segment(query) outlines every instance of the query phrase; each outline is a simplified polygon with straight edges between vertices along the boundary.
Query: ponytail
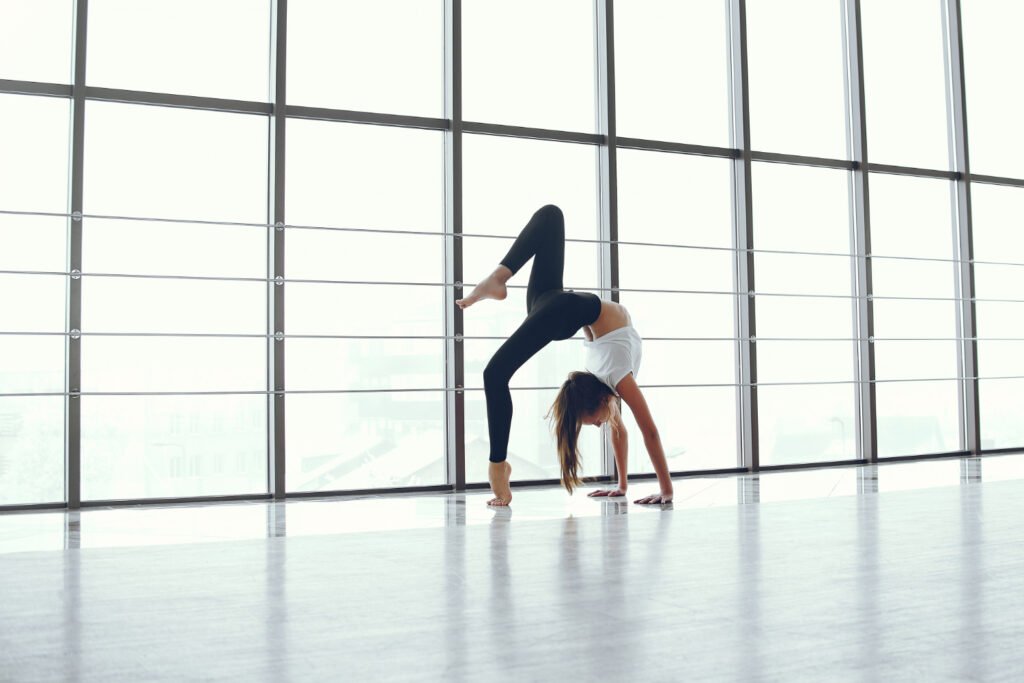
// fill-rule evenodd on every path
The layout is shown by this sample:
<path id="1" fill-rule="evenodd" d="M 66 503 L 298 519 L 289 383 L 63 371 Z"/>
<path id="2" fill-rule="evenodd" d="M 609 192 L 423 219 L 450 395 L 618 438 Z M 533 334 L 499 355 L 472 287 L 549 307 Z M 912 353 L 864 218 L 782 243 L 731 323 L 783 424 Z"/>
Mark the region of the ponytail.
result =
<path id="1" fill-rule="evenodd" d="M 575 487 L 581 485 L 579 474 L 581 467 L 579 448 L 579 436 L 584 418 L 594 414 L 608 404 L 614 393 L 591 373 L 574 371 L 562 385 L 548 413 L 556 440 L 556 448 L 561 471 L 561 483 L 571 495 Z"/>

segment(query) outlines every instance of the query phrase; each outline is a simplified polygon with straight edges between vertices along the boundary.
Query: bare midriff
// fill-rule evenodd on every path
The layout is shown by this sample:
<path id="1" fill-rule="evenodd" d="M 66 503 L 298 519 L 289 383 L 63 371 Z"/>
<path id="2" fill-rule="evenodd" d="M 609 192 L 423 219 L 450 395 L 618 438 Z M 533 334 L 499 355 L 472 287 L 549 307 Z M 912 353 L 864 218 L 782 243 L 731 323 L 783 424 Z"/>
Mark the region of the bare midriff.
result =
<path id="1" fill-rule="evenodd" d="M 620 304 L 613 302 L 602 300 L 601 312 L 597 320 L 590 325 L 584 328 L 585 335 L 591 339 L 596 339 L 615 330 L 625 327 L 631 323 L 629 314 L 626 308 Z"/>

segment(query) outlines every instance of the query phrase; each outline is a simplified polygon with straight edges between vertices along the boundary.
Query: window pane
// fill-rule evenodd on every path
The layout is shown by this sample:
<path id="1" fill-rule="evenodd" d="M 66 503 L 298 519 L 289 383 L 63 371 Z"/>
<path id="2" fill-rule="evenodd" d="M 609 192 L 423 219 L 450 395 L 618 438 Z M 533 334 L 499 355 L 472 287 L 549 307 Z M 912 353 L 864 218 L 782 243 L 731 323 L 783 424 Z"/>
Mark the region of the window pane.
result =
<path id="1" fill-rule="evenodd" d="M 268 118 L 260 116 L 91 101 L 86 107 L 84 212 L 96 214 L 265 223 L 267 208 Z"/>
<path id="2" fill-rule="evenodd" d="M 0 397 L 0 505 L 9 505 L 60 502 L 65 500 L 64 489 L 64 414 L 65 399 L 61 397 Z"/>
<path id="3" fill-rule="evenodd" d="M 0 335 L 0 394 L 19 393 L 62 393 L 64 389 L 65 336 Z"/>
<path id="4" fill-rule="evenodd" d="M 689 384 L 735 384 L 736 346 L 734 341 L 682 341 L 645 339 L 639 380 L 641 385 L 654 384 L 684 385 Z"/>
<path id="5" fill-rule="evenodd" d="M 439 286 L 392 285 L 342 285 L 287 283 L 285 287 L 286 330 L 288 334 L 421 336 L 426 335 L 443 335 L 444 288 Z"/>
<path id="6" fill-rule="evenodd" d="M 758 382 L 771 383 L 812 382 L 850 382 L 854 381 L 854 346 L 849 340 L 813 341 L 769 341 L 759 340 L 756 345 L 758 367 Z"/>
<path id="7" fill-rule="evenodd" d="M 440 233 L 436 236 L 349 232 L 344 231 L 293 229 L 288 232 L 286 239 L 287 247 L 285 251 L 286 264 L 285 271 L 289 279 L 314 279 L 360 281 L 420 282 L 441 283 L 444 279 L 444 238 Z"/>
<path id="8" fill-rule="evenodd" d="M 291 0 L 288 5 L 288 51 L 287 98 L 288 104 L 436 117 L 444 116 L 444 3 L 437 0 L 377 0 L 371 3 L 348 0 Z"/>
<path id="9" fill-rule="evenodd" d="M 538 0 L 520 0 L 510 12 L 508 7 L 483 0 L 466 0 L 462 5 L 462 47 L 464 115 L 466 120 L 575 131 L 594 132 L 596 124 L 594 4 L 589 0 L 565 0 L 555 3 Z"/>
<path id="10" fill-rule="evenodd" d="M 726 251 L 710 251 L 681 248 L 619 245 L 620 286 L 626 289 L 651 289 L 684 290 L 702 292 L 732 292 L 734 287 L 732 273 L 733 253 Z"/>
<path id="11" fill-rule="evenodd" d="M 959 433 L 958 382 L 934 382 L 883 382 L 876 385 L 877 435 L 879 455 L 883 457 L 951 452 L 959 449 L 960 437 Z"/>
<path id="12" fill-rule="evenodd" d="M 773 465 L 845 459 L 855 457 L 856 391 L 854 368 L 852 263 L 850 257 L 755 253 L 755 268 L 757 327 L 757 380 L 766 383 L 841 382 L 845 384 L 800 386 L 763 386 L 758 389 L 758 413 L 761 464 Z M 756 249 L 850 254 L 849 172 L 840 170 L 758 163 L 752 168 L 754 244 Z M 769 294 L 807 294 L 819 297 L 773 296 Z M 774 337 L 795 341 L 769 341 Z M 807 337 L 824 341 L 799 341 Z"/>
<path id="13" fill-rule="evenodd" d="M 290 120 L 287 125 L 287 209 L 289 224 L 442 232 L 444 219 L 443 134 L 438 131 L 428 131 L 379 126 L 303 120 Z"/>
<path id="14" fill-rule="evenodd" d="M 876 258 L 873 262 L 873 291 L 876 297 L 931 297 L 948 300 L 874 300 L 874 334 L 879 340 L 875 345 L 877 416 L 879 454 L 884 457 L 954 451 L 959 448 L 958 385 L 955 381 L 935 382 L 885 382 L 898 379 L 948 379 L 957 377 L 957 343 L 951 340 L 957 336 L 955 291 L 956 264 L 934 260 L 921 262 Z M 949 180 L 873 174 L 871 178 L 871 235 L 874 255 L 952 259 L 954 244 Z M 893 338 L 909 338 L 917 341 L 884 341 Z"/>
<path id="15" fill-rule="evenodd" d="M 217 334 L 266 334 L 266 285 L 258 282 L 226 282 L 95 277 L 84 277 L 82 288 L 82 331 L 93 332 L 196 333 Z"/>
<path id="16" fill-rule="evenodd" d="M 31 332 L 64 332 L 66 328 L 65 315 L 66 276 L 12 275 L 0 275 L 0 331 Z"/>
<path id="17" fill-rule="evenodd" d="M 1018 38 L 1019 28 L 1024 22 L 1024 3 L 973 0 L 961 3 L 965 78 L 966 83 L 971 171 L 982 174 L 1024 178 L 1024 138 L 1019 133 L 1019 123 L 1024 117 L 1024 95 L 1019 88 L 1013 87 L 1004 75 L 1019 74 L 1024 66 L 1024 58 Z"/>
<path id="18" fill-rule="evenodd" d="M 5 0 L 0 6 L 0 79 L 23 80 L 69 84 L 72 78 L 72 62 L 71 51 L 74 27 L 74 0 Z"/>
<path id="19" fill-rule="evenodd" d="M 758 388 L 758 421 L 760 440 L 760 460 L 762 465 L 780 465 L 824 461 L 850 460 L 856 458 L 856 409 L 854 384 L 802 386 L 767 386 Z"/>
<path id="20" fill-rule="evenodd" d="M 87 273 L 102 273 L 228 277 L 267 278 L 267 229 L 258 227 L 95 219 L 91 218 L 83 221 L 83 270 Z"/>
<path id="21" fill-rule="evenodd" d="M 266 342 L 262 339 L 213 338 L 97 337 L 84 336 L 82 340 L 82 390 L 88 392 L 261 391 L 266 390 Z"/>
<path id="22" fill-rule="evenodd" d="M 727 38 L 727 3 L 722 0 L 702 0 L 698 2 L 675 3 L 662 0 L 631 0 L 615 5 L 616 122 L 618 134 L 624 136 L 722 146 L 730 145 L 729 112 L 729 52 Z"/>
<path id="23" fill-rule="evenodd" d="M 170 3 L 153 0 L 89 0 L 87 56 L 87 82 L 91 86 L 246 100 L 268 101 L 270 78 L 270 3 L 265 0 L 180 0 Z"/>
<path id="24" fill-rule="evenodd" d="M 64 393 L 65 336 L 36 336 L 0 335 L 0 505 L 57 502 L 64 500 L 64 398 L 60 396 L 3 396 L 3 394 L 24 393 Z"/>
<path id="25" fill-rule="evenodd" d="M 757 150 L 835 158 L 847 158 L 842 21 L 842 3 L 837 0 L 747 0 L 747 9 L 751 144 Z"/>
<path id="26" fill-rule="evenodd" d="M 1024 391 L 1024 380 L 1014 379 L 1010 380 L 979 380 L 979 395 L 981 439 L 982 449 L 1017 448 L 1024 442 L 1024 423 L 1020 415 L 1020 398 Z"/>
<path id="27" fill-rule="evenodd" d="M 39 216 L 0 215 L 0 270 L 28 270 L 66 272 L 66 252 L 67 218 Z"/>
<path id="28" fill-rule="evenodd" d="M 512 480 L 556 479 L 561 476 L 554 439 L 546 415 L 556 395 L 556 390 L 512 390 L 513 417 L 507 454 L 507 459 L 512 468 Z M 484 391 L 467 391 L 465 406 L 466 482 L 486 482 L 488 478 L 487 469 L 490 449 Z M 590 427 L 581 430 L 579 445 L 584 476 L 595 476 L 603 473 L 601 442 L 601 430 Z M 556 378 L 548 386 L 560 385 L 565 375 Z"/>
<path id="29" fill-rule="evenodd" d="M 1022 224 L 1024 213 L 1024 189 L 974 183 L 972 187 L 972 208 L 974 253 L 976 260 L 1024 264 L 1024 232 Z M 978 371 L 980 377 L 1024 377 L 1024 365 L 1021 361 L 1024 335 L 1024 304 L 1002 302 L 978 301 L 976 306 L 978 341 Z M 983 380 L 979 382 L 979 412 L 982 448 L 989 449 L 1018 447 L 1024 443 L 1024 421 L 1020 420 L 1019 398 L 1024 387 L 1024 380 L 1009 379 L 1005 380 Z M 975 263 L 975 295 L 981 299 L 1024 299 L 1023 266 L 1000 266 Z M 1010 339 L 1006 341 L 992 340 L 1000 337 Z"/>
<path id="30" fill-rule="evenodd" d="M 735 297 L 730 294 L 686 294 L 631 292 L 621 293 L 620 301 L 628 310 L 643 338 L 656 337 L 692 337 L 733 338 L 735 326 L 733 302 Z"/>
<path id="31" fill-rule="evenodd" d="M 874 162 L 945 170 L 950 167 L 948 148 L 943 16 L 945 9 L 942 3 L 931 0 L 903 0 L 896 2 L 881 0 L 861 0 L 865 93 L 868 129 L 869 159 Z"/>
<path id="32" fill-rule="evenodd" d="M 264 493 L 267 489 L 266 448 L 267 398 L 262 395 L 212 396 L 83 396 L 81 411 L 82 433 L 82 500 L 128 499 Z"/>
<path id="33" fill-rule="evenodd" d="M 625 241 L 732 248 L 732 195 L 731 188 L 732 162 L 728 159 L 621 149 L 617 153 L 618 208 L 619 239 Z"/>
<path id="34" fill-rule="evenodd" d="M 3 124 L 0 129 L 0 208 L 7 210 L 51 212 L 66 212 L 68 205 L 70 99 L 0 94 L 0 110 Z"/>
<path id="35" fill-rule="evenodd" d="M 287 489 L 292 492 L 436 485 L 446 480 L 444 418 L 445 398 L 442 392 L 385 393 L 310 395 L 290 395 L 286 397 L 287 433 Z"/>
<path id="36" fill-rule="evenodd" d="M 585 352 L 581 333 L 574 338 L 551 343 L 524 364 L 511 379 L 510 386 L 516 388 L 558 387 L 565 381 L 570 372 L 584 369 Z M 511 332 L 496 339 L 468 339 L 465 345 L 465 381 L 467 387 L 482 389 L 484 385 L 482 375 L 487 364 Z"/>
<path id="37" fill-rule="evenodd" d="M 736 389 L 732 387 L 708 388 L 644 388 L 644 395 L 657 426 L 670 471 L 687 471 L 734 468 L 738 465 L 736 401 Z M 630 474 L 653 473 L 649 456 L 644 447 L 643 438 L 629 409 L 624 407 L 623 416 L 629 437 L 630 451 L 628 468 Z M 597 431 L 586 427 L 584 431 Z"/>
<path id="38" fill-rule="evenodd" d="M 402 339 L 289 339 L 286 345 L 287 390 L 367 390 L 438 389 L 444 387 L 444 342 L 440 340 Z"/>

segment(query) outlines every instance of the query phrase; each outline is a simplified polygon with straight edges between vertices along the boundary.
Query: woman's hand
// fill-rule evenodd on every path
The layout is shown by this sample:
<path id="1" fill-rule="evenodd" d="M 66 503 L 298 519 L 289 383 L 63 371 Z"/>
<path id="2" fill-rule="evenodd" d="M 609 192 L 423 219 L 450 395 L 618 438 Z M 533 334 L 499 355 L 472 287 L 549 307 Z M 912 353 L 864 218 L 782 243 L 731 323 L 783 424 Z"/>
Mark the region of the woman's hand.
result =
<path id="1" fill-rule="evenodd" d="M 625 489 L 620 488 L 618 489 L 600 489 L 592 491 L 586 495 L 589 497 L 623 497 L 626 493 Z"/>
<path id="2" fill-rule="evenodd" d="M 672 493 L 665 494 L 664 492 L 659 494 L 652 495 L 633 501 L 637 504 L 647 505 L 660 504 L 668 504 L 672 502 L 673 497 Z"/>

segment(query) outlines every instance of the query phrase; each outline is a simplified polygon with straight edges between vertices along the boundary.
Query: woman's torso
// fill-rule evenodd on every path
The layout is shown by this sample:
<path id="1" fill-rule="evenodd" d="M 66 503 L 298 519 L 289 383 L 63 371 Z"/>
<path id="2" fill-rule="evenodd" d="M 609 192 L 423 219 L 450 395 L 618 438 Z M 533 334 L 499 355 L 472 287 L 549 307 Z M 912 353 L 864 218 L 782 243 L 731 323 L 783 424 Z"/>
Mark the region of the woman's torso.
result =
<path id="1" fill-rule="evenodd" d="M 593 338 L 596 339 L 616 330 L 631 324 L 631 320 L 628 312 L 626 308 L 620 304 L 613 302 L 601 300 L 601 311 L 599 317 L 592 324 L 588 326 Z"/>

